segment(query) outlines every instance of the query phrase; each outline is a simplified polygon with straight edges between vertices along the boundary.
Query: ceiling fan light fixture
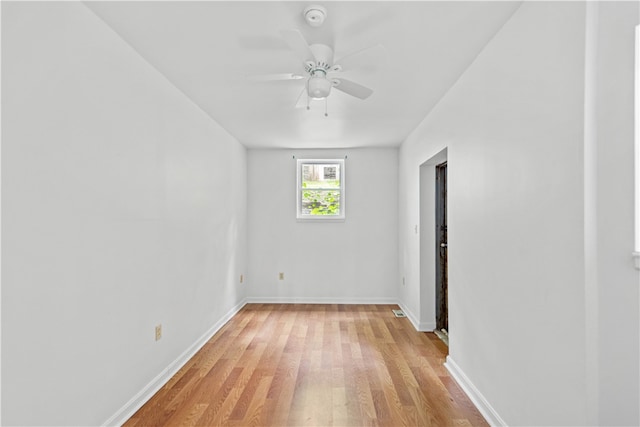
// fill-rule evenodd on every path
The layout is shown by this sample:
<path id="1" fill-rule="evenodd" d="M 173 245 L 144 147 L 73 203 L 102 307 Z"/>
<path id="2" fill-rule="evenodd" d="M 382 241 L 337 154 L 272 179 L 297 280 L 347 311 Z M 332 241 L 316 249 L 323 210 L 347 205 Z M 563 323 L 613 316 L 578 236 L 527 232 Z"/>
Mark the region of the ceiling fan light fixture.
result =
<path id="1" fill-rule="evenodd" d="M 318 27 L 322 25 L 326 17 L 327 13 L 326 9 L 319 5 L 311 5 L 304 9 L 303 15 L 306 21 L 310 26 L 314 27 Z"/>
<path id="2" fill-rule="evenodd" d="M 317 99 L 322 99 L 326 98 L 329 94 L 332 86 L 332 82 L 326 78 L 322 76 L 312 76 L 308 82 L 308 94 L 310 98 Z"/>
<path id="3" fill-rule="evenodd" d="M 305 85 L 298 99 L 297 104 L 303 99 L 302 94 L 307 93 L 307 110 L 311 100 L 325 100 L 325 110 L 327 105 L 326 101 L 334 85 L 338 91 L 365 101 L 373 93 L 372 89 L 342 77 L 338 78 L 332 73 L 339 73 L 343 70 L 355 68 L 359 64 L 369 62 L 373 53 L 380 51 L 381 45 L 361 50 L 343 57 L 339 60 L 339 64 L 334 63 L 334 53 L 332 47 L 321 43 L 309 44 L 299 29 L 281 30 L 281 35 L 288 46 L 302 63 L 305 75 L 293 74 L 276 74 L 265 80 L 293 80 L 306 77 Z M 309 10 L 321 10 L 321 15 L 324 16 L 323 7 L 310 6 L 305 11 L 305 16 L 315 13 Z M 312 22 L 318 19 L 311 19 Z"/>

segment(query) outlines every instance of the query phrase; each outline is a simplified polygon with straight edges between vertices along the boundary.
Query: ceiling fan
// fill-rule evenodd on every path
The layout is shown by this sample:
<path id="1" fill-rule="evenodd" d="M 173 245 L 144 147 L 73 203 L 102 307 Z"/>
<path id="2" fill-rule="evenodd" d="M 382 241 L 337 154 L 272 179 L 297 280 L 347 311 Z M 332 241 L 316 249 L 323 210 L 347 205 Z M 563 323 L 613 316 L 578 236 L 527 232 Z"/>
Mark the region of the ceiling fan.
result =
<path id="1" fill-rule="evenodd" d="M 301 62 L 304 71 L 297 73 L 287 73 L 256 76 L 252 79 L 256 81 L 299 80 L 305 79 L 305 86 L 298 98 L 298 105 L 306 92 L 308 110 L 310 100 L 319 100 L 326 99 L 334 88 L 347 94 L 363 100 L 368 98 L 374 91 L 370 88 L 341 77 L 340 72 L 349 71 L 376 61 L 384 55 L 384 48 L 380 45 L 373 46 L 334 60 L 334 51 L 330 46 L 318 43 L 309 45 L 300 31 L 295 29 L 280 31 L 287 45 L 296 55 Z M 312 15 L 306 16 L 311 26 L 318 26 Z"/>

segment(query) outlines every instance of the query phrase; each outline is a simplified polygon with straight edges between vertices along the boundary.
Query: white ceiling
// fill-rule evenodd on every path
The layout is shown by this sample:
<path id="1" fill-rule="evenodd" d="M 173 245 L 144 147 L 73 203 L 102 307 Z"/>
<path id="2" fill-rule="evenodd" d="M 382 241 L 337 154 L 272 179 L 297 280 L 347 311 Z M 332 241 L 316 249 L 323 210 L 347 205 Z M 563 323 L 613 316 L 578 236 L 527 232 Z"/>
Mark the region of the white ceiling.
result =
<path id="1" fill-rule="evenodd" d="M 406 138 L 441 98 L 517 8 L 521 2 L 483 1 L 367 2 L 363 1 L 283 2 L 162 1 L 122 2 L 86 2 L 85 3 L 153 66 L 211 117 L 248 148 L 333 148 L 385 146 L 397 146 Z M 298 72 L 301 63 L 279 35 L 282 29 L 299 29 L 309 43 L 325 43 L 334 47 L 336 58 L 381 43 L 387 52 L 380 63 L 344 73 L 345 77 L 371 88 L 375 91 L 367 100 L 360 100 L 333 89 L 328 99 L 328 117 L 324 116 L 324 101 L 313 101 L 308 112 L 304 106 L 296 108 L 296 101 L 304 86 L 304 80 L 256 82 L 247 77 L 261 74 Z M 328 12 L 324 26 L 312 29 L 304 20 L 302 12 L 309 4 L 322 4 Z"/>

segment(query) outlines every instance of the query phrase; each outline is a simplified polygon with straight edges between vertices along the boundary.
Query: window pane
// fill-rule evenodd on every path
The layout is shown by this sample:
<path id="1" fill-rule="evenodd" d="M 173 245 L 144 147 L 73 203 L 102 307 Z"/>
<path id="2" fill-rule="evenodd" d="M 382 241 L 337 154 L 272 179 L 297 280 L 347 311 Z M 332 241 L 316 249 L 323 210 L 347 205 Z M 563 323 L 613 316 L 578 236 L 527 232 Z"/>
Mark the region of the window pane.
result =
<path id="1" fill-rule="evenodd" d="M 302 189 L 302 214 L 307 215 L 340 215 L 340 190 L 314 190 Z"/>
<path id="2" fill-rule="evenodd" d="M 333 188 L 340 189 L 340 164 L 304 164 L 302 170 L 302 188 Z"/>

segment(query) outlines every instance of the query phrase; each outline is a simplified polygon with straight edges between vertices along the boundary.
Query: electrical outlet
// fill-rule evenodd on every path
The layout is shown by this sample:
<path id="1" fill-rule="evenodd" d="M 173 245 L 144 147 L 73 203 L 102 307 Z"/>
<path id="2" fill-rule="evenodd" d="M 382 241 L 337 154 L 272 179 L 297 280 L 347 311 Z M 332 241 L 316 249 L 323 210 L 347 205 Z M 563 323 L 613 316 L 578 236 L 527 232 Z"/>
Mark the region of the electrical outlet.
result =
<path id="1" fill-rule="evenodd" d="M 161 339 L 162 337 L 162 325 L 160 324 L 155 327 L 155 340 L 157 341 Z"/>
<path id="2" fill-rule="evenodd" d="M 279 280 L 284 280 L 284 272 L 280 272 L 279 275 Z"/>
<path id="3" fill-rule="evenodd" d="M 243 274 L 241 274 L 240 277 L 240 283 L 243 283 Z"/>

